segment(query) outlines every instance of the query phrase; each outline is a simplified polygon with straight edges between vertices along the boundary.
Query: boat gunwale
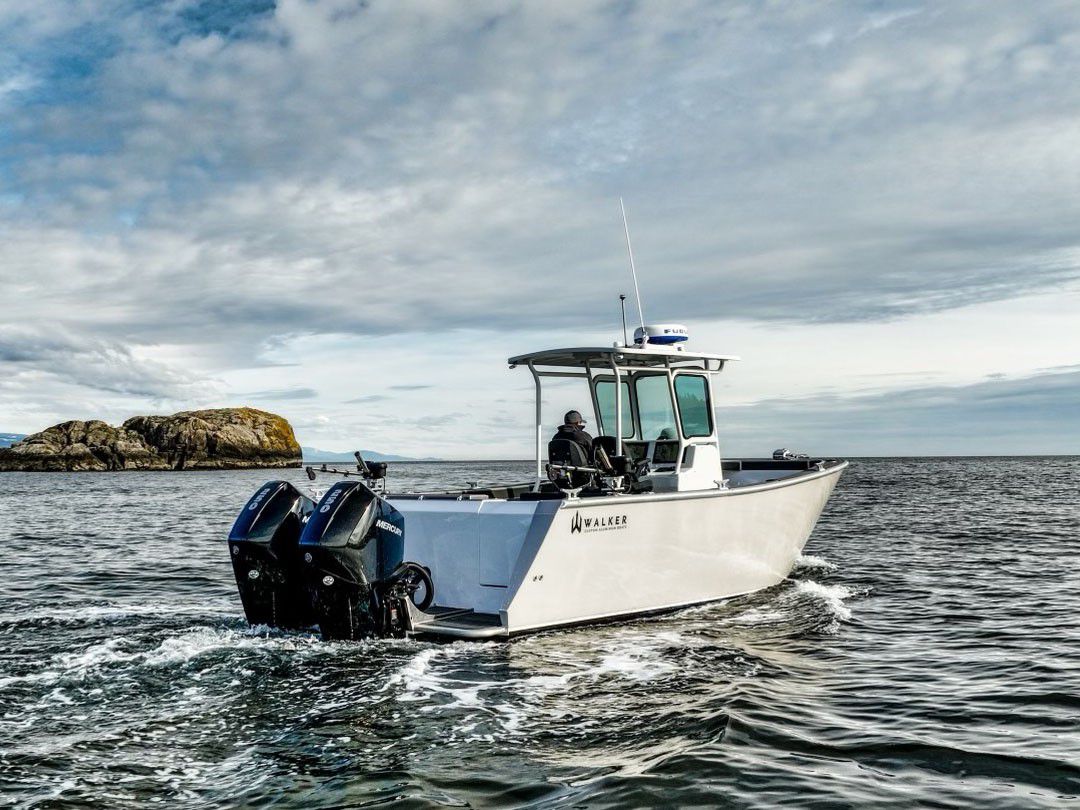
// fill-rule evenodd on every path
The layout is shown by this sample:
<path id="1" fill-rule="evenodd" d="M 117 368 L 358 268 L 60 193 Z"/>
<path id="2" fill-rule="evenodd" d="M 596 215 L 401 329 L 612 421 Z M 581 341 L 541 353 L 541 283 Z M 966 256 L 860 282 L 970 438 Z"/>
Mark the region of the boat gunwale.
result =
<path id="1" fill-rule="evenodd" d="M 737 487 L 669 492 L 658 492 L 635 494 L 614 493 L 610 496 L 567 499 L 561 503 L 577 508 L 608 502 L 613 499 L 620 503 L 648 503 L 672 500 L 689 500 L 699 498 L 735 496 L 781 488 L 840 473 L 849 466 L 850 462 L 846 460 L 836 460 L 837 464 L 819 469 L 812 469 L 779 479 Z"/>
<path id="2" fill-rule="evenodd" d="M 595 496 L 558 499 L 560 509 L 577 509 L 595 506 L 609 506 L 613 503 L 652 503 L 674 500 L 688 500 L 715 497 L 728 497 L 772 490 L 803 483 L 829 475 L 838 474 L 850 465 L 849 460 L 829 459 L 822 463 L 836 462 L 821 469 L 809 469 L 784 478 L 736 487 L 681 491 L 641 493 L 637 494 L 611 493 Z M 433 501 L 456 501 L 469 499 L 464 494 L 454 497 L 455 493 L 401 493 L 385 496 L 391 504 L 396 497 L 404 501 L 423 500 L 426 495 Z M 542 501 L 529 501 L 518 498 L 495 498 L 487 497 L 476 501 L 486 503 L 538 503 Z"/>

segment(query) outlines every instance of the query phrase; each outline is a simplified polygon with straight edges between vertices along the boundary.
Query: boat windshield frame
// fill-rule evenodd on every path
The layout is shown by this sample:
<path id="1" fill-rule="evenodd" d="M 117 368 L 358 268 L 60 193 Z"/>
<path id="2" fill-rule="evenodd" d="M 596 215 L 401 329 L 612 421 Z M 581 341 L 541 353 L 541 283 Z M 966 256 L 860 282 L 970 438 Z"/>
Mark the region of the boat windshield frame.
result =
<path id="1" fill-rule="evenodd" d="M 545 447 L 542 416 L 543 382 L 545 378 L 576 378 L 586 381 L 595 414 L 600 421 L 600 408 L 596 393 L 596 382 L 602 380 L 614 381 L 616 393 L 624 381 L 631 383 L 639 372 L 666 375 L 675 419 L 676 434 L 679 444 L 675 467 L 675 474 L 680 473 L 685 447 L 703 440 L 715 442 L 719 453 L 718 421 L 712 417 L 712 433 L 705 437 L 686 438 L 674 385 L 677 373 L 695 373 L 706 376 L 710 411 L 716 407 L 714 379 L 724 368 L 727 362 L 740 360 L 737 356 L 684 351 L 681 347 L 671 348 L 650 347 L 644 348 L 615 346 L 610 348 L 576 348 L 552 349 L 508 358 L 510 370 L 525 365 L 533 375 L 535 391 L 535 488 L 537 492 L 544 478 Z M 617 455 L 623 455 L 623 410 L 621 394 L 615 395 L 614 434 Z M 631 396 L 631 408 L 636 409 L 636 399 Z M 639 423 L 635 414 L 631 421 L 635 426 Z"/>

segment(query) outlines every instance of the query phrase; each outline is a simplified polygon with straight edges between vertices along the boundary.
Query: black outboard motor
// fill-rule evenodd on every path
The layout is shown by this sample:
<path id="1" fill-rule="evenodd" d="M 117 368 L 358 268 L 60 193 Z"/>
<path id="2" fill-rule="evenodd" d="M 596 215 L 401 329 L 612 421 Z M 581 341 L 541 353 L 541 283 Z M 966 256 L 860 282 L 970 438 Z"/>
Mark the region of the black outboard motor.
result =
<path id="1" fill-rule="evenodd" d="M 309 519 L 300 538 L 299 548 L 303 558 L 306 582 L 315 616 L 324 639 L 354 640 L 371 637 L 403 637 L 410 627 L 407 601 L 423 587 L 423 600 L 417 607 L 424 611 L 430 605 L 434 593 L 429 573 L 417 564 L 404 561 L 404 517 L 386 501 L 361 482 L 347 480 L 335 484 L 326 493 Z"/>
<path id="2" fill-rule="evenodd" d="M 298 491 L 291 483 L 284 481 L 269 481 L 253 495 L 237 518 L 228 538 L 233 568 L 248 623 L 284 628 L 310 627 L 316 620 L 304 585 L 301 556 L 298 545 L 304 522 L 315 506 L 313 501 Z"/>

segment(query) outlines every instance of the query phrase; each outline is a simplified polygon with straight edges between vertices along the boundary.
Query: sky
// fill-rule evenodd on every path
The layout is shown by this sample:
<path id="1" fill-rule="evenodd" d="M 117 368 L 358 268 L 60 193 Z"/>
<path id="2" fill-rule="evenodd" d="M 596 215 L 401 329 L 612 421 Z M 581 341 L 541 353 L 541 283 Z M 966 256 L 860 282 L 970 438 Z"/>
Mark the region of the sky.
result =
<path id="1" fill-rule="evenodd" d="M 782 445 L 824 455 L 1080 453 L 1080 6 L 1072 2 L 563 2 L 274 0 L 4 0 L 0 19 L 0 430 L 27 433 L 61 421 L 247 404 L 286 415 L 305 446 L 452 458 L 524 458 L 532 451 L 532 384 L 526 372 L 506 368 L 511 354 L 565 345 L 608 345 L 620 335 L 617 295 L 632 292 L 617 200 L 626 201 L 647 321 L 687 323 L 693 348 L 741 356 L 724 371 L 716 405 L 725 453 L 760 455 Z M 588 402 L 582 392 L 561 387 L 551 393 L 544 418 L 553 428 L 565 405 Z"/>

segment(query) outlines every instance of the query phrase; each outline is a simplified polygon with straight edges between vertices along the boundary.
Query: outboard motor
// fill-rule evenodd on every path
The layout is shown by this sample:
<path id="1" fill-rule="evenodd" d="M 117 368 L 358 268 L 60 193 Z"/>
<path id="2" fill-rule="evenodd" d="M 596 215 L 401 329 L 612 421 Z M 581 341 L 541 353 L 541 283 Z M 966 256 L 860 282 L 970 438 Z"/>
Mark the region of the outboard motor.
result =
<path id="1" fill-rule="evenodd" d="M 407 601 L 423 588 L 422 599 L 416 606 L 422 611 L 431 605 L 433 588 L 428 571 L 416 563 L 404 562 L 404 517 L 386 501 L 361 482 L 347 480 L 335 484 L 326 493 L 308 520 L 299 542 L 311 603 L 324 640 L 354 640 L 371 637 L 403 637 L 410 626 Z"/>
<path id="2" fill-rule="evenodd" d="M 291 483 L 284 481 L 270 481 L 263 485 L 250 499 L 234 523 L 228 539 L 233 568 L 248 623 L 284 628 L 297 628 L 311 626 L 315 619 L 303 579 L 302 562 L 298 545 L 304 522 L 315 506 L 313 501 L 298 491 Z"/>

